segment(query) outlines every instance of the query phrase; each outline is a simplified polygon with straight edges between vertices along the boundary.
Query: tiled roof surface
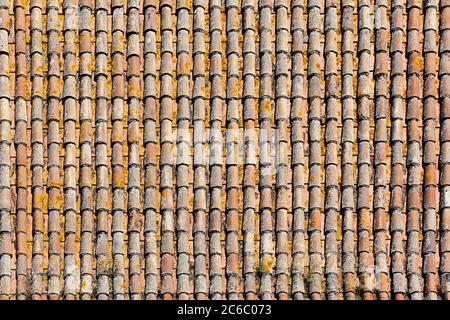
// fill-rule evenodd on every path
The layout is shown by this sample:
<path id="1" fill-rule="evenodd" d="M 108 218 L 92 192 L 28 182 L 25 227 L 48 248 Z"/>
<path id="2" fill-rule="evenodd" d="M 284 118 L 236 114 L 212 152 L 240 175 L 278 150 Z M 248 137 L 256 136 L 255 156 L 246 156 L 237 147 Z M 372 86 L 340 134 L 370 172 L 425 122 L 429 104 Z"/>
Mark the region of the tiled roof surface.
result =
<path id="1" fill-rule="evenodd" d="M 0 299 L 450 299 L 450 0 L 45 0 L 0 0 Z"/>

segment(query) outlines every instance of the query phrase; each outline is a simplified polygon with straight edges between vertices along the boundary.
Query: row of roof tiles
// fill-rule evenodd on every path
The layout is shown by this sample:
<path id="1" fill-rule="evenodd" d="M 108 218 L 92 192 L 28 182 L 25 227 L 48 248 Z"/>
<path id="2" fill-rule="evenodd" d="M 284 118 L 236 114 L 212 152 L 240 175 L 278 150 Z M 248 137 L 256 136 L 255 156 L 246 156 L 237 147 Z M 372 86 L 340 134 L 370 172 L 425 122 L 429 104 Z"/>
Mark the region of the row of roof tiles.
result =
<path id="1" fill-rule="evenodd" d="M 15 1 L 1 0 L 0 9 L 0 298 L 139 299 L 242 299 L 449 299 L 450 295 L 450 6 L 449 0 L 373 1 L 226 0 L 162 1 L 79 0 Z"/>

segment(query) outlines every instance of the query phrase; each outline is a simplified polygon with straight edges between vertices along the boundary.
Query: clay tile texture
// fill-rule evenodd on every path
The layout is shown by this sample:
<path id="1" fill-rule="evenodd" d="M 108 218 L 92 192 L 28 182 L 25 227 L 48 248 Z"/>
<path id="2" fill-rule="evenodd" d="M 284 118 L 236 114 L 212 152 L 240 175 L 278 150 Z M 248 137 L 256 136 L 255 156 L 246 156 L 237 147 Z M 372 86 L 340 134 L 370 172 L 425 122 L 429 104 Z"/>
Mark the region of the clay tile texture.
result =
<path id="1" fill-rule="evenodd" d="M 0 299 L 129 299 L 328 300 L 450 299 L 450 0 L 0 0 Z"/>

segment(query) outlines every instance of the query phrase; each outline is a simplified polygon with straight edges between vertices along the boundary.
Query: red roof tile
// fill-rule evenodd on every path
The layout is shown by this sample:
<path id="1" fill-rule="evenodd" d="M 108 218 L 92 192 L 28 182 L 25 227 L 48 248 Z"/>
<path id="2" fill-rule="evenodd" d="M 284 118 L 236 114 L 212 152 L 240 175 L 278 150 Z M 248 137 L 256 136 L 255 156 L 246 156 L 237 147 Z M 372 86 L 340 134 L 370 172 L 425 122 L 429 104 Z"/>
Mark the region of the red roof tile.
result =
<path id="1" fill-rule="evenodd" d="M 450 7 L 450 1 L 284 0 L 179 0 L 67 0 L 61 3 L 55 0 L 0 0 L 0 299 L 450 299 Z"/>

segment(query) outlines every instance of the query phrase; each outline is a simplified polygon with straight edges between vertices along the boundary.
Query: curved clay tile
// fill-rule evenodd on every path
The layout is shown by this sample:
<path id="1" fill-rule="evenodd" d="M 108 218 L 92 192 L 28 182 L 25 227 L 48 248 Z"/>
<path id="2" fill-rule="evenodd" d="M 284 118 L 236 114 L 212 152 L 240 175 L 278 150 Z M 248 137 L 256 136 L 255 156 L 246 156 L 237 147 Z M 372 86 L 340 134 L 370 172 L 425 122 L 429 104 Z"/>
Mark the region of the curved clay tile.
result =
<path id="1" fill-rule="evenodd" d="M 421 14 L 422 6 L 422 0 L 410 0 L 407 4 L 408 23 L 407 24 L 407 57 L 408 61 L 407 74 L 407 106 L 406 117 L 408 134 L 407 149 L 407 204 L 407 261 L 408 291 L 411 299 L 415 300 L 419 299 L 423 299 L 421 258 L 420 237 L 421 230 L 420 222 L 422 214 L 422 196 L 423 174 L 421 151 L 422 143 L 422 123 L 421 119 L 422 107 L 422 84 L 423 63 L 421 43 L 423 23 Z"/>
<path id="2" fill-rule="evenodd" d="M 445 300 L 450 300 L 450 129 L 449 131 L 450 123 L 450 0 L 441 0 L 440 5 L 440 44 L 439 48 L 440 60 L 439 71 L 440 83 L 439 92 L 441 112 L 441 149 L 440 160 L 441 176 L 440 180 L 441 188 L 441 193 L 440 197 L 441 201 L 440 244 L 441 258 L 440 262 L 441 280 L 442 295 Z"/>
<path id="3" fill-rule="evenodd" d="M 10 215 L 11 211 L 11 198 L 10 189 L 11 185 L 10 176 L 11 169 L 10 156 L 10 133 L 11 125 L 9 79 L 9 52 L 8 48 L 10 27 L 10 21 L 8 16 L 9 10 L 9 1 L 0 1 L 0 58 L 2 65 L 0 72 L 0 178 L 0 241 L 1 245 L 0 252 L 0 299 L 9 299 L 13 291 L 11 287 L 11 282 L 12 276 L 11 272 L 12 256 L 12 235 Z"/>
<path id="4" fill-rule="evenodd" d="M 209 168 L 210 166 L 209 189 L 210 198 L 209 207 L 209 271 L 210 283 L 209 290 L 211 299 L 222 299 L 223 292 L 222 267 L 222 244 L 221 237 L 223 213 L 222 195 L 223 153 L 223 139 L 222 135 L 223 115 L 223 111 L 225 105 L 222 70 L 222 48 L 221 41 L 222 33 L 221 10 L 221 0 L 210 0 L 209 5 L 209 17 L 210 47 L 209 56 L 210 102 L 210 155 Z"/>
<path id="5" fill-rule="evenodd" d="M 190 13 L 191 5 L 190 0 L 177 0 L 177 42 L 176 46 L 177 62 L 177 146 L 176 172 L 177 204 L 176 203 L 177 221 L 177 298 L 183 300 L 188 299 L 191 292 L 190 287 L 190 244 L 191 222 L 189 198 L 191 191 L 189 191 L 191 158 L 190 151 L 192 146 L 190 131 L 191 112 L 190 89 L 191 57 L 189 42 L 190 28 L 191 23 L 190 18 Z"/>
<path id="6" fill-rule="evenodd" d="M 450 0 L 389 0 L 191 0 L 0 0 L 0 298 L 5 299 L 223 299 L 450 299 L 450 157 L 449 152 Z"/>
<path id="7" fill-rule="evenodd" d="M 47 20 L 46 26 L 47 42 L 47 60 L 48 66 L 47 79 L 48 83 L 47 88 L 47 145 L 48 161 L 47 166 L 48 174 L 47 181 L 48 203 L 48 236 L 49 240 L 48 249 L 48 290 L 47 294 L 49 299 L 60 299 L 60 288 L 61 266 L 60 260 L 61 252 L 60 232 L 61 191 L 60 144 L 61 142 L 59 120 L 60 120 L 60 99 L 61 95 L 60 74 L 60 68 L 61 46 L 59 40 L 61 27 L 58 21 L 59 0 L 47 0 L 46 8 Z"/>
<path id="8" fill-rule="evenodd" d="M 156 299 L 158 292 L 158 268 L 157 245 L 157 223 L 156 218 L 157 204 L 157 178 L 158 174 L 157 163 L 157 153 L 158 149 L 156 128 L 157 126 L 158 116 L 156 58 L 156 40 L 157 24 L 156 19 L 157 5 L 155 0 L 146 0 L 144 4 L 144 90 L 143 94 L 144 102 L 144 113 L 143 117 L 144 125 L 144 166 L 145 170 L 144 187 L 144 231 L 145 281 L 145 299 Z"/>
<path id="9" fill-rule="evenodd" d="M 327 299 L 332 300 L 336 300 L 340 292 L 338 263 L 338 246 L 337 237 L 338 221 L 339 199 L 339 179 L 340 174 L 338 166 L 338 145 L 339 141 L 338 124 L 340 116 L 340 107 L 339 98 L 340 96 L 337 69 L 337 56 L 338 52 L 337 41 L 337 9 L 339 2 L 335 0 L 326 0 L 325 19 L 324 23 L 325 41 L 324 55 L 325 63 L 325 83 L 326 117 L 325 140 L 326 147 L 325 156 L 325 262 L 326 286 Z"/>
<path id="10" fill-rule="evenodd" d="M 108 139 L 107 135 L 108 115 L 108 104 L 109 94 L 107 62 L 108 52 L 107 33 L 108 35 L 108 12 L 110 5 L 108 0 L 97 1 L 95 4 L 95 78 L 96 85 L 95 106 L 95 159 L 96 181 L 96 218 L 97 223 L 96 230 L 96 263 L 97 283 L 96 298 L 100 300 L 108 299 L 111 291 L 110 284 L 110 260 L 111 258 L 108 241 L 109 232 L 108 221 L 108 216 L 110 215 L 111 205 L 109 200 L 110 196 L 110 170 L 108 166 L 107 155 L 107 149 Z"/>
<path id="11" fill-rule="evenodd" d="M 387 185 L 387 145 L 388 140 L 387 123 L 387 116 L 389 105 L 389 54 L 388 50 L 389 42 L 389 24 L 387 14 L 388 9 L 386 0 L 378 0 L 375 12 L 375 18 L 378 22 L 375 26 L 375 66 L 374 70 L 375 88 L 374 96 L 375 100 L 375 118 L 374 149 L 374 158 L 373 162 L 374 170 L 374 195 L 373 199 L 374 221 L 373 225 L 374 231 L 374 256 L 376 272 L 376 287 L 378 298 L 384 300 L 389 299 L 390 291 L 390 284 L 388 264 L 388 260 L 389 256 L 387 251 L 388 247 L 387 241 L 388 229 L 386 218 L 386 206 L 388 198 L 386 197 Z"/>
<path id="12" fill-rule="evenodd" d="M 404 215 L 404 205 L 405 163 L 403 155 L 404 144 L 405 140 L 404 136 L 405 112 L 405 97 L 406 85 L 405 76 L 406 70 L 405 55 L 403 41 L 405 34 L 403 14 L 405 11 L 404 2 L 399 0 L 393 0 L 391 3 L 391 41 L 390 45 L 391 63 L 391 132 L 390 136 L 391 150 L 391 170 L 390 187 L 391 191 L 390 206 L 391 258 L 392 289 L 395 299 L 403 299 L 407 290 L 407 286 L 405 274 L 406 270 L 405 251 L 403 245 L 403 239 L 405 234 Z"/>
<path id="13" fill-rule="evenodd" d="M 28 216 L 27 212 L 28 198 L 28 174 L 27 157 L 28 141 L 27 136 L 28 116 L 27 95 L 28 97 L 27 79 L 28 76 L 27 63 L 26 20 L 27 8 L 25 1 L 21 0 L 14 0 L 15 30 L 15 59 L 16 63 L 15 94 L 15 136 L 14 140 L 16 153 L 16 205 L 16 295 L 18 300 L 26 299 L 28 290 L 27 285 L 27 277 L 28 273 L 27 266 L 27 224 Z"/>
<path id="14" fill-rule="evenodd" d="M 254 300 L 256 296 L 255 229 L 256 189 L 256 169 L 257 159 L 256 154 L 257 140 L 255 128 L 256 106 L 257 100 L 255 84 L 256 76 L 256 60 L 255 0 L 244 0 L 242 3 L 242 12 L 243 18 L 242 22 L 243 40 L 243 109 L 244 131 L 244 139 L 243 143 L 244 151 L 244 177 L 242 183 L 244 201 L 242 230 L 243 234 L 243 265 L 244 287 L 245 299 Z"/>
<path id="15" fill-rule="evenodd" d="M 423 27 L 424 39 L 423 49 L 424 63 L 423 112 L 423 157 L 424 175 L 423 198 L 423 264 L 424 288 L 425 298 L 436 300 L 439 294 L 438 289 L 439 279 L 438 270 L 437 225 L 438 203 L 439 192 L 438 189 L 438 159 L 436 151 L 436 146 L 438 142 L 437 130 L 438 106 L 438 48 L 437 44 L 438 20 L 437 16 L 438 10 L 438 1 L 434 0 L 427 0 L 424 4 L 424 23 Z"/>
<path id="16" fill-rule="evenodd" d="M 124 66 L 125 61 L 124 54 L 125 25 L 124 18 L 124 4 L 122 0 L 113 0 L 111 4 L 112 22 L 111 65 L 112 88 L 111 105 L 111 156 L 112 178 L 112 237 L 113 243 L 112 247 L 113 261 L 112 279 L 113 287 L 113 298 L 117 300 L 121 300 L 125 298 L 125 249 L 124 237 L 125 229 L 124 223 L 125 197 L 125 181 L 123 151 L 124 132 L 123 128 L 125 87 Z"/>
<path id="17" fill-rule="evenodd" d="M 31 189 L 32 193 L 33 245 L 32 249 L 31 294 L 31 299 L 39 299 L 43 298 L 44 252 L 44 228 L 43 203 L 45 199 L 45 192 L 43 183 L 44 169 L 44 143 L 43 122 L 44 88 L 43 69 L 42 26 L 42 0 L 33 0 L 30 4 L 30 32 L 31 42 L 30 46 L 31 68 L 31 146 L 31 166 L 32 182 Z"/>
<path id="18" fill-rule="evenodd" d="M 355 143 L 354 126 L 355 128 L 355 94 L 353 82 L 354 78 L 354 59 L 355 59 L 353 39 L 355 35 L 354 25 L 355 15 L 355 2 L 351 0 L 342 1 L 341 30 L 342 43 L 341 48 L 341 79 L 342 127 L 341 142 L 342 148 L 341 155 L 341 188 L 342 234 L 342 276 L 344 296 L 346 300 L 356 300 L 357 286 L 355 244 L 355 202 L 355 168 L 353 151 Z"/>
<path id="19" fill-rule="evenodd" d="M 321 36 L 324 27 L 321 12 L 323 12 L 324 4 L 324 0 L 310 0 L 308 3 L 308 31 L 309 35 L 308 56 L 308 95 L 309 113 L 308 117 L 309 135 L 309 177 L 308 181 L 309 201 L 309 223 L 308 228 L 309 250 L 309 271 L 308 275 L 309 291 L 310 298 L 314 300 L 321 299 L 323 290 L 322 286 L 323 270 L 322 238 L 323 226 L 323 217 L 321 212 L 323 205 L 323 201 L 321 187 L 322 182 L 321 125 L 323 98 L 323 90 L 322 85 L 323 77 L 322 73 L 323 59 L 321 40 Z"/>
<path id="20" fill-rule="evenodd" d="M 92 76 L 92 43 L 91 45 L 92 28 L 91 24 L 92 20 L 93 3 L 92 0 L 80 0 L 79 5 L 80 9 L 79 22 L 79 101 L 80 105 L 79 113 L 80 129 L 79 146 L 80 150 L 79 177 L 80 206 L 81 224 L 80 257 L 80 299 L 93 299 L 93 287 L 95 276 L 93 271 L 94 263 L 94 254 L 93 250 L 94 236 L 94 207 L 92 182 L 93 174 L 93 161 L 92 157 L 93 145 L 93 122 L 92 107 L 93 103 Z"/>
<path id="21" fill-rule="evenodd" d="M 66 0 L 63 5 L 64 17 L 63 33 L 64 39 L 64 64 L 63 77 L 64 81 L 62 98 L 64 113 L 64 211 L 65 220 L 64 227 L 65 238 L 64 245 L 64 298 L 70 300 L 75 299 L 77 295 L 76 288 L 77 281 L 76 276 L 75 248 L 77 203 L 77 179 L 76 172 L 77 168 L 76 157 L 78 142 L 76 138 L 76 128 L 78 103 L 77 86 L 77 55 L 76 36 L 78 29 L 78 23 L 76 15 L 78 8 L 78 1 L 74 0 Z"/>
<path id="22" fill-rule="evenodd" d="M 289 130 L 288 132 L 290 110 L 288 57 L 289 55 L 289 43 L 288 1 L 284 0 L 275 0 L 275 6 L 276 24 L 275 22 L 276 39 L 275 94 L 276 99 L 275 104 L 276 113 L 275 117 L 276 127 L 276 158 L 275 162 L 276 168 L 276 287 L 275 292 L 278 299 L 284 300 L 288 298 L 289 289 L 288 286 L 289 276 L 288 235 L 289 230 L 288 221 L 288 216 L 290 193 L 290 189 L 288 183 L 290 173 L 289 170 Z"/>
<path id="23" fill-rule="evenodd" d="M 142 107 L 141 102 L 140 75 L 140 46 L 139 42 L 140 26 L 139 12 L 140 4 L 140 0 L 129 0 L 127 6 L 127 75 L 128 115 L 128 130 L 127 134 L 128 146 L 128 181 L 127 185 L 128 199 L 127 207 L 128 215 L 128 255 L 129 265 L 128 269 L 129 281 L 129 289 L 130 299 L 135 300 L 142 299 L 141 272 L 141 256 L 140 235 L 142 222 L 140 217 L 141 207 L 141 188 L 140 157 L 139 159 L 141 136 L 140 127 L 141 111 Z"/>
<path id="24" fill-rule="evenodd" d="M 239 244 L 238 240 L 239 220 L 239 194 L 240 184 L 238 164 L 239 164 L 239 141 L 240 131 L 239 129 L 240 115 L 239 111 L 240 107 L 241 87 L 239 83 L 239 66 L 240 58 L 239 40 L 240 24 L 238 12 L 238 0 L 227 0 L 225 4 L 226 12 L 227 53 L 227 82 L 226 97 L 227 101 L 226 152 L 226 256 L 227 296 L 229 300 L 235 300 L 239 298 L 240 294 L 240 284 L 241 280 L 239 266 Z"/>
<path id="25" fill-rule="evenodd" d="M 304 88 L 305 83 L 304 66 L 304 46 L 305 25 L 303 19 L 304 9 L 302 0 L 296 0 L 291 2 L 291 32 L 292 38 L 291 57 L 291 113 L 290 118 L 291 124 L 292 170 L 292 210 L 293 214 L 292 231 L 292 265 L 291 269 L 292 285 L 291 291 L 293 299 L 298 300 L 306 299 L 306 294 L 304 282 L 305 272 L 305 202 L 304 198 L 305 186 L 305 173 L 304 144 L 305 134 L 303 128 L 303 122 L 306 114 L 304 110 L 306 107 Z"/>
<path id="26" fill-rule="evenodd" d="M 260 219 L 260 257 L 259 262 L 260 284 L 260 298 L 264 300 L 272 299 L 272 282 L 273 268 L 275 260 L 273 244 L 272 199 L 273 171 L 272 162 L 272 136 L 273 114 L 273 75 L 272 71 L 273 65 L 272 53 L 273 55 L 272 32 L 272 13 L 274 5 L 273 0 L 261 0 L 259 3 L 259 49 L 260 71 L 259 77 L 260 81 L 259 92 L 259 171 L 259 187 L 260 199 L 259 203 Z"/>
<path id="27" fill-rule="evenodd" d="M 175 231 L 174 210 L 173 177 L 173 145 L 172 128 L 173 106 L 173 62 L 172 64 L 173 51 L 172 0 L 162 0 L 159 7 L 160 13 L 161 48 L 160 53 L 161 58 L 160 73 L 160 148 L 161 152 L 160 159 L 160 190 L 161 194 L 160 199 L 161 225 L 161 286 L 160 290 L 163 299 L 172 299 L 174 294 L 175 288 L 174 266 L 175 266 L 175 243 L 174 235 Z"/>
<path id="28" fill-rule="evenodd" d="M 208 4 L 206 0 L 195 0 L 193 6 L 193 49 L 192 53 L 193 59 L 193 93 L 192 97 L 193 111 L 193 123 L 194 129 L 193 141 L 194 153 L 193 157 L 194 175 L 194 220 L 193 224 L 194 258 L 194 287 L 195 299 L 202 300 L 208 299 L 208 278 L 207 255 L 207 174 L 206 119 L 207 106 L 206 95 L 206 53 L 205 36 L 206 32 L 205 15 L 208 8 Z"/>
<path id="29" fill-rule="evenodd" d="M 373 267 L 373 253 L 371 249 L 370 237 L 372 236 L 372 188 L 371 184 L 372 170 L 371 164 L 370 127 L 371 110 L 373 103 L 373 81 L 370 70 L 373 68 L 372 47 L 370 40 L 373 26 L 370 20 L 370 1 L 358 1 L 358 13 L 359 17 L 358 30 L 358 41 L 357 52 L 358 56 L 357 103 L 358 127 L 357 135 L 358 145 L 358 158 L 357 162 L 358 168 L 357 195 L 358 227 L 358 276 L 359 276 L 362 299 L 373 299 L 373 279 L 375 271 Z"/>

